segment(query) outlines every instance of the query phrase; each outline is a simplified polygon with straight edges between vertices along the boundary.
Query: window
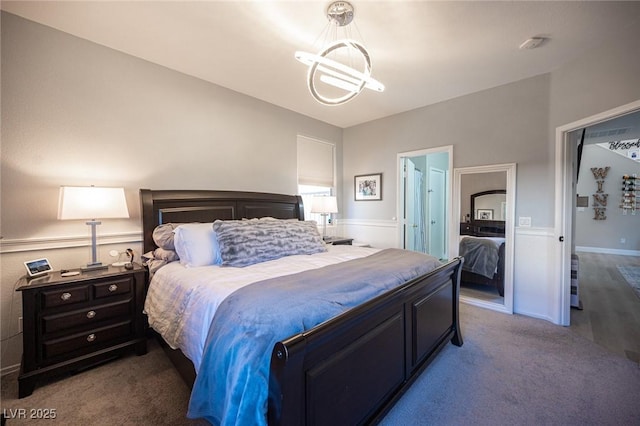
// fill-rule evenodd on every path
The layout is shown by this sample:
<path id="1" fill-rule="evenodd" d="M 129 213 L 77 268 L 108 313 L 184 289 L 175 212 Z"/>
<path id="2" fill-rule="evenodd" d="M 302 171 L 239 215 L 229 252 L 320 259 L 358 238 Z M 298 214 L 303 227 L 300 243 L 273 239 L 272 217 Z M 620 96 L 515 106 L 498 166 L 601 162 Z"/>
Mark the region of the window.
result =
<path id="1" fill-rule="evenodd" d="M 298 185 L 298 190 L 303 200 L 304 208 L 304 214 L 305 220 L 315 220 L 319 225 L 323 223 L 323 219 L 320 213 L 311 213 L 312 203 L 313 197 L 316 196 L 332 195 L 332 188 L 328 187 L 320 186 L 302 185 Z M 331 215 L 329 215 L 327 219 L 328 224 L 332 223 L 331 222 Z"/>
<path id="2" fill-rule="evenodd" d="M 335 159 L 335 145 L 331 143 L 321 141 L 302 136 L 298 136 L 297 141 L 297 161 L 298 193 L 302 196 L 304 205 L 304 216 L 306 220 L 314 220 L 322 224 L 322 215 L 311 213 L 312 202 L 313 196 L 329 195 L 333 195 L 335 184 L 335 173 L 334 169 Z M 331 215 L 327 220 L 331 223 Z"/>

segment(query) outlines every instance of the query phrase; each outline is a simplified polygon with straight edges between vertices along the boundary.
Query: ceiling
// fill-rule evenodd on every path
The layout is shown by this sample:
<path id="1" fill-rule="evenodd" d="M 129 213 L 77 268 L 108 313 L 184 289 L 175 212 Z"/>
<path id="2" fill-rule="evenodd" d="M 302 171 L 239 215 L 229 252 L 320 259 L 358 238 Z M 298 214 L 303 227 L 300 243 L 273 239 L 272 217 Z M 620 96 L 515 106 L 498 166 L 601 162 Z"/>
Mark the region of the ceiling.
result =
<path id="1" fill-rule="evenodd" d="M 318 51 L 320 46 L 315 43 L 327 24 L 325 14 L 329 1 L 67 1 L 26 1 L 20 2 L 2 1 L 1 9 L 94 42 L 343 128 L 552 71 L 600 44 L 614 39 L 621 29 L 640 24 L 640 2 L 580 1 L 559 2 L 537 1 L 488 2 L 484 1 L 380 1 L 352 0 L 355 11 L 354 22 L 371 56 L 374 77 L 387 87 L 383 94 L 367 90 L 347 104 L 332 107 L 319 104 L 310 95 L 306 86 L 306 67 L 294 59 L 295 50 Z M 547 41 L 535 50 L 519 50 L 518 45 L 532 36 L 548 37 Z"/>

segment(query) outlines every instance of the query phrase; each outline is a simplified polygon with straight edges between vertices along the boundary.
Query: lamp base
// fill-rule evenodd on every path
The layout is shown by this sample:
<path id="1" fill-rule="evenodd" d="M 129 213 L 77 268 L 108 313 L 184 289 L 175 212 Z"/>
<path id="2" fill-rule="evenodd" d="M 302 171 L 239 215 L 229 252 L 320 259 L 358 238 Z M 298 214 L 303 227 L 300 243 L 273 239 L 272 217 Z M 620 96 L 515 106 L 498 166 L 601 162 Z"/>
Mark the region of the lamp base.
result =
<path id="1" fill-rule="evenodd" d="M 108 265 L 103 264 L 99 262 L 97 263 L 92 263 L 88 264 L 84 267 L 80 268 L 82 272 L 87 272 L 97 270 L 108 269 Z"/>

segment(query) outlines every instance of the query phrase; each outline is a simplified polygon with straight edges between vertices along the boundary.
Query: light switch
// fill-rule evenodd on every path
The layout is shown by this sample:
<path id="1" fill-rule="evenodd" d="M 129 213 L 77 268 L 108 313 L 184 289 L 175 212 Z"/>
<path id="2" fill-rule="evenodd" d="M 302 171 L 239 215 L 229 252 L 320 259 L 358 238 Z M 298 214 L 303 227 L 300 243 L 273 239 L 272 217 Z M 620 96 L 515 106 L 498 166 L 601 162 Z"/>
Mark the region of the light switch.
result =
<path id="1" fill-rule="evenodd" d="M 519 221 L 518 223 L 519 227 L 531 227 L 531 217 L 519 217 Z"/>

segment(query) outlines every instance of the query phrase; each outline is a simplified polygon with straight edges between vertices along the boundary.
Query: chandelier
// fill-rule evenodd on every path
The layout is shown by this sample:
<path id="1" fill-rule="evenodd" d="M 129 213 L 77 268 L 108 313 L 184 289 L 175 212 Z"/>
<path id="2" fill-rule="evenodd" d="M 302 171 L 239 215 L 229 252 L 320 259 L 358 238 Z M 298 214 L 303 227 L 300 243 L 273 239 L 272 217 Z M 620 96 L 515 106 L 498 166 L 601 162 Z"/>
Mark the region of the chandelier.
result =
<path id="1" fill-rule="evenodd" d="M 352 38 L 349 24 L 353 21 L 354 13 L 353 7 L 349 2 L 339 1 L 329 4 L 327 11 L 328 24 L 319 38 L 324 35 L 323 49 L 316 54 L 299 51 L 295 52 L 296 59 L 308 66 L 307 83 L 310 92 L 317 101 L 325 105 L 338 105 L 348 102 L 359 94 L 365 88 L 380 92 L 384 91 L 384 85 L 371 77 L 371 61 L 369 53 L 363 44 Z M 341 28 L 344 34 L 343 38 L 338 38 L 338 33 Z"/>

